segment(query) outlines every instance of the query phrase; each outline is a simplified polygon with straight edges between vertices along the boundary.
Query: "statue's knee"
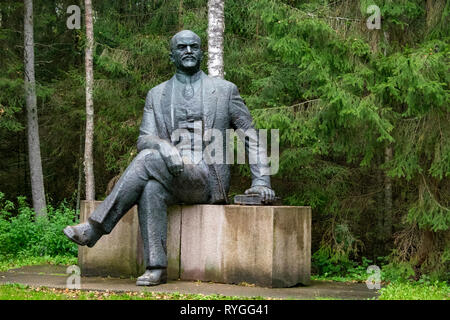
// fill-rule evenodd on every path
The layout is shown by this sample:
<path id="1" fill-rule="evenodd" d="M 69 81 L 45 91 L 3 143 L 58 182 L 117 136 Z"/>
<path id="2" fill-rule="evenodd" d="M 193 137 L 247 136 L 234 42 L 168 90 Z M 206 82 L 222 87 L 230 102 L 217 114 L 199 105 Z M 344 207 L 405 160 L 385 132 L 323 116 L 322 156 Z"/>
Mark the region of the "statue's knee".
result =
<path id="1" fill-rule="evenodd" d="M 160 201 L 164 202 L 164 200 L 166 196 L 167 191 L 166 190 L 161 183 L 155 180 L 150 180 L 146 185 L 143 192 L 143 197 L 155 205 Z"/>
<path id="2" fill-rule="evenodd" d="M 152 154 L 157 151 L 153 149 L 145 149 L 141 150 L 137 155 L 136 158 L 144 158 L 148 155 Z"/>
<path id="3" fill-rule="evenodd" d="M 141 153 L 143 153 L 143 156 L 146 162 L 146 163 L 158 166 L 162 166 L 164 162 L 164 161 L 159 151 L 154 149 L 145 149 L 140 152 Z"/>
<path id="4" fill-rule="evenodd" d="M 160 157 L 159 151 L 158 151 L 154 149 L 143 149 L 143 150 L 139 152 L 135 158 L 135 160 L 144 162 L 148 160 L 151 161 L 158 161 L 158 159 L 162 157 Z"/>
<path id="5" fill-rule="evenodd" d="M 151 193 L 158 193 L 165 191 L 165 190 L 161 183 L 155 180 L 152 180 L 148 181 L 145 187 L 144 192 Z"/>

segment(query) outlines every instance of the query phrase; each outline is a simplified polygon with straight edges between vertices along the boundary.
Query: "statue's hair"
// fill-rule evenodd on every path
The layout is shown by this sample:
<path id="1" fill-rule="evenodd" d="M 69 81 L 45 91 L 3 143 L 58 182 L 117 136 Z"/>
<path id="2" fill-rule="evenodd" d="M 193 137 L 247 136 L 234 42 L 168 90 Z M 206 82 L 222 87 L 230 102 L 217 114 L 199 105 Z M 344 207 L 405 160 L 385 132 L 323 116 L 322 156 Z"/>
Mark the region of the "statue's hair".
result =
<path id="1" fill-rule="evenodd" d="M 197 34 L 190 30 L 183 30 L 177 33 L 171 38 L 170 43 L 170 49 L 173 49 L 176 43 L 176 39 L 180 36 L 184 34 L 189 34 L 194 35 L 194 37 L 198 39 L 200 46 L 201 44 L 201 39 Z"/>

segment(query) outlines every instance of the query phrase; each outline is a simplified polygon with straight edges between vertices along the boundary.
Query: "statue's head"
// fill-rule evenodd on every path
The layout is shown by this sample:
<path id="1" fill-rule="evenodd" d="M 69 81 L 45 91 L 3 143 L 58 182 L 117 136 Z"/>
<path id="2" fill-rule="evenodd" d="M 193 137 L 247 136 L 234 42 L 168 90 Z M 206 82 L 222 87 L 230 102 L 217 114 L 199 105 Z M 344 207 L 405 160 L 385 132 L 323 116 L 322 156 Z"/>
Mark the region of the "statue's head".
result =
<path id="1" fill-rule="evenodd" d="M 189 30 L 183 30 L 174 35 L 171 40 L 170 45 L 171 48 L 170 59 L 175 65 L 177 69 L 185 73 L 192 74 L 199 70 L 203 55 L 201 48 L 201 40 L 199 36 L 193 32 Z"/>

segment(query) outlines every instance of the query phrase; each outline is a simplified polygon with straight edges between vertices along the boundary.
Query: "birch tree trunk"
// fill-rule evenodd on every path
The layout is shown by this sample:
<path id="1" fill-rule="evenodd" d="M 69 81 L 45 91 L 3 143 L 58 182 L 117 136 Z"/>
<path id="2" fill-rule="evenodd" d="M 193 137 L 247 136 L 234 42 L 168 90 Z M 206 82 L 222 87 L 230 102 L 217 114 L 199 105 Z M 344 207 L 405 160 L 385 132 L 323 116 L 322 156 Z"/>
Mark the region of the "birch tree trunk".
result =
<path id="1" fill-rule="evenodd" d="M 86 200 L 95 200 L 95 184 L 93 164 L 93 148 L 94 126 L 93 86 L 93 53 L 94 39 L 93 30 L 92 7 L 91 0 L 85 0 L 85 12 L 86 34 L 85 62 L 86 76 L 86 119 L 85 142 L 84 164 L 86 187 L 85 186 L 86 196 Z"/>
<path id="2" fill-rule="evenodd" d="M 80 209 L 81 195 L 82 188 L 83 168 L 83 161 L 82 163 L 83 158 L 82 153 L 83 155 L 83 135 L 81 134 L 82 130 L 82 125 L 80 125 L 80 137 L 79 146 L 79 150 L 78 177 L 77 188 L 76 207 L 76 211 L 80 212 L 79 211 Z"/>
<path id="3" fill-rule="evenodd" d="M 224 63 L 223 59 L 224 39 L 224 31 L 225 27 L 224 16 L 224 6 L 225 0 L 208 0 L 208 70 L 209 76 L 213 77 L 224 78 Z"/>
<path id="4" fill-rule="evenodd" d="M 39 132 L 37 106 L 35 78 L 34 59 L 34 44 L 33 21 L 33 5 L 32 0 L 24 0 L 24 55 L 25 75 L 24 79 L 25 95 L 27 114 L 27 131 L 29 158 L 31 187 L 33 206 L 37 216 L 46 216 L 46 205 L 41 158 Z"/>

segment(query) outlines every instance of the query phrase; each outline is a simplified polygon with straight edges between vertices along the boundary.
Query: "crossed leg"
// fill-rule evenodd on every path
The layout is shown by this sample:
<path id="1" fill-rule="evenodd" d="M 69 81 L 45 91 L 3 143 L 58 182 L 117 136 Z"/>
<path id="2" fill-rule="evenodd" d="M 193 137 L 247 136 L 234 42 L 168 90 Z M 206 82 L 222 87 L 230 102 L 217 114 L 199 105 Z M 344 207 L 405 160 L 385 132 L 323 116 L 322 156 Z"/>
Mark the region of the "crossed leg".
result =
<path id="1" fill-rule="evenodd" d="M 157 150 L 145 149 L 139 153 L 125 171 L 114 187 L 111 193 L 93 212 L 86 222 L 73 227 L 69 226 L 64 229 L 64 233 L 73 241 L 81 245 L 93 246 L 103 234 L 109 234 L 125 213 L 129 211 L 134 205 L 138 204 L 139 221 L 144 247 L 144 256 L 147 269 L 143 276 L 138 278 L 137 285 L 154 285 L 166 282 L 167 278 L 167 255 L 166 250 L 167 228 L 167 207 L 171 204 L 178 202 L 179 198 L 197 203 L 206 202 L 209 196 L 209 191 L 207 185 L 207 167 L 203 164 L 199 166 L 188 165 L 183 173 L 178 177 L 173 177 L 169 172 L 165 163 Z M 196 192 L 190 192 L 189 196 L 179 189 L 185 189 L 190 184 Z"/>
<path id="2" fill-rule="evenodd" d="M 122 217 L 127 212 L 144 197 L 142 197 L 143 192 L 150 181 L 155 181 L 151 185 L 158 183 L 162 186 L 171 187 L 173 181 L 173 177 L 169 172 L 165 163 L 157 150 L 145 149 L 138 154 L 125 171 L 114 187 L 111 193 L 97 208 L 88 219 L 90 223 L 100 230 L 105 234 L 109 234 Z M 150 188 L 145 194 L 151 197 Z M 155 203 L 156 207 L 164 205 Z M 161 199 L 155 198 L 158 202 Z"/>

